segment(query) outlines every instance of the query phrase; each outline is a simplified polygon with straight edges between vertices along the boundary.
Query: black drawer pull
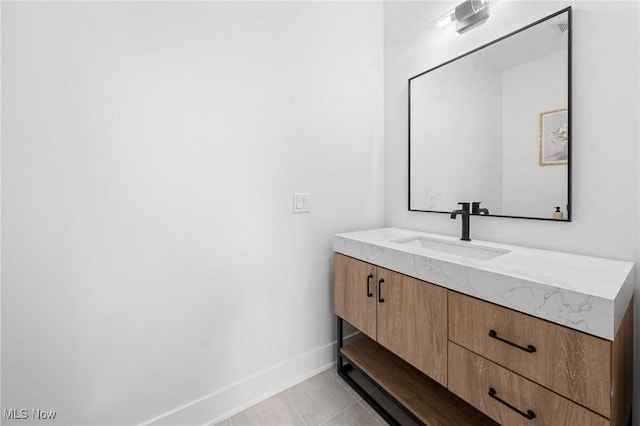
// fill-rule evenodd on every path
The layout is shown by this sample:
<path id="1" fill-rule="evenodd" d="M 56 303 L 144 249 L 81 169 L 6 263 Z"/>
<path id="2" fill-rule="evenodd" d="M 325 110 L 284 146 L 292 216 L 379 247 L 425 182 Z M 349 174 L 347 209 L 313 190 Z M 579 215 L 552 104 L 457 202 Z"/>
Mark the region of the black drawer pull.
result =
<path id="1" fill-rule="evenodd" d="M 380 279 L 378 282 L 378 302 L 383 303 L 385 302 L 384 298 L 382 298 L 381 286 L 383 282 L 384 284 L 384 279 Z"/>
<path id="2" fill-rule="evenodd" d="M 373 297 L 373 293 L 371 293 L 370 288 L 370 283 L 372 278 L 373 280 L 373 276 L 371 273 L 367 278 L 367 297 Z"/>
<path id="3" fill-rule="evenodd" d="M 505 401 L 498 397 L 495 389 L 490 387 L 488 391 L 488 395 L 492 398 L 516 412 L 526 418 L 530 420 L 535 419 L 536 415 L 532 410 L 528 410 L 525 412 L 522 411 Z"/>
<path id="4" fill-rule="evenodd" d="M 488 334 L 491 337 L 522 350 L 529 353 L 533 353 L 537 351 L 536 350 L 535 346 L 531 345 L 527 345 L 527 347 L 524 347 L 509 341 L 502 338 L 498 337 L 497 333 L 495 330 L 491 329 Z"/>

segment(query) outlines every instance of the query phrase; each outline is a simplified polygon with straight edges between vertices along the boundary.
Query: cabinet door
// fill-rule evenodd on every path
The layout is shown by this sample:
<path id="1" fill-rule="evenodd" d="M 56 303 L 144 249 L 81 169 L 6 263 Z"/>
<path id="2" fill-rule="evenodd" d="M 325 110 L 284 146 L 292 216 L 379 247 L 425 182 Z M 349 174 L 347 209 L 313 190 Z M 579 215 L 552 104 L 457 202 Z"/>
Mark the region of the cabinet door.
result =
<path id="1" fill-rule="evenodd" d="M 436 381 L 446 386 L 447 378 L 447 298 L 446 289 L 394 272 L 378 267 L 376 286 L 379 292 L 377 315 L 377 341 L 382 345 Z"/>
<path id="2" fill-rule="evenodd" d="M 376 267 L 372 265 L 346 256 L 338 253 L 334 253 L 334 313 L 373 339 L 376 340 L 376 303 L 377 299 L 376 276 Z"/>

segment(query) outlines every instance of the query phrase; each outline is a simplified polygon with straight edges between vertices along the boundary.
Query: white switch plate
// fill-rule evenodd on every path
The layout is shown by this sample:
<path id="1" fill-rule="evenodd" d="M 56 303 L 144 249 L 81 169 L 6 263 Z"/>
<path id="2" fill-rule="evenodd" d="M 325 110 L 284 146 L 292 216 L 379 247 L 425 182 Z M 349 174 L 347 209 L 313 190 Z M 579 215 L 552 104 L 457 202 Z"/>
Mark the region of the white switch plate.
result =
<path id="1" fill-rule="evenodd" d="M 310 206 L 310 193 L 293 193 L 293 213 L 311 213 Z"/>

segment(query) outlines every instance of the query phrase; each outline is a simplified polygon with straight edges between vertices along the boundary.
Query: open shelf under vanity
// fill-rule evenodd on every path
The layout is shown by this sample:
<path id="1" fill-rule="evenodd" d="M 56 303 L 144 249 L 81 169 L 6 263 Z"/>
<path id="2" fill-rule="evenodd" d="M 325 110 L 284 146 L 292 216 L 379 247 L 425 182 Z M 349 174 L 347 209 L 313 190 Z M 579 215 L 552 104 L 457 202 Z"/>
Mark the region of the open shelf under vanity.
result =
<path id="1" fill-rule="evenodd" d="M 364 335 L 360 335 L 339 348 L 338 361 L 338 374 L 355 390 L 390 424 L 406 426 L 415 425 L 452 426 L 464 426 L 499 425 L 497 423 L 391 352 Z M 340 342 L 342 344 L 342 319 L 337 317 Z"/>

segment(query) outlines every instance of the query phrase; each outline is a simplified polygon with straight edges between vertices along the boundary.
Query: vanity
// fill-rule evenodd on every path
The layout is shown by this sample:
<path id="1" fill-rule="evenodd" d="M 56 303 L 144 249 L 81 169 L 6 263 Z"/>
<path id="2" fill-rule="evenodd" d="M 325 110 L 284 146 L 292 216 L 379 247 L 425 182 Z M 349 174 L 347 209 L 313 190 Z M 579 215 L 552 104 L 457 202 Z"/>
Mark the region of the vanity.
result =
<path id="1" fill-rule="evenodd" d="M 338 325 L 338 373 L 392 424 L 403 424 L 376 400 L 376 393 L 391 398 L 417 424 L 440 425 L 580 425 L 625 426 L 630 418 L 632 389 L 634 263 L 630 262 L 534 249 L 480 241 L 462 242 L 459 238 L 393 228 L 337 234 L 333 238 L 334 261 L 334 308 Z M 345 338 L 343 325 L 345 321 L 358 330 L 355 337 Z M 376 386 L 373 392 L 355 378 L 354 372 Z"/>

